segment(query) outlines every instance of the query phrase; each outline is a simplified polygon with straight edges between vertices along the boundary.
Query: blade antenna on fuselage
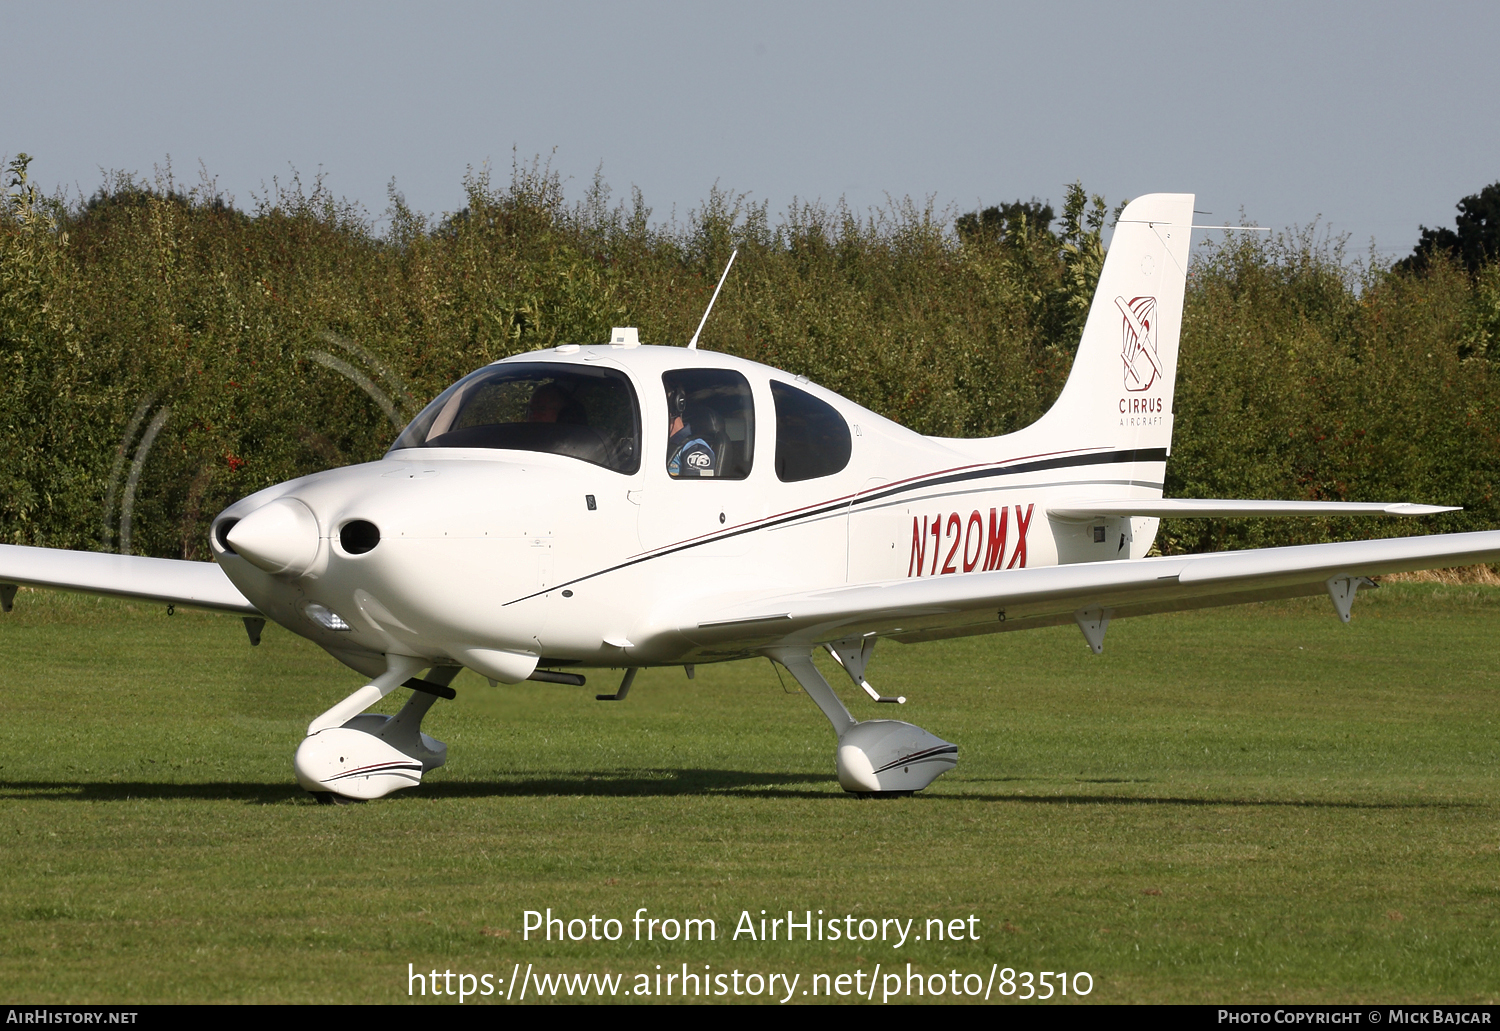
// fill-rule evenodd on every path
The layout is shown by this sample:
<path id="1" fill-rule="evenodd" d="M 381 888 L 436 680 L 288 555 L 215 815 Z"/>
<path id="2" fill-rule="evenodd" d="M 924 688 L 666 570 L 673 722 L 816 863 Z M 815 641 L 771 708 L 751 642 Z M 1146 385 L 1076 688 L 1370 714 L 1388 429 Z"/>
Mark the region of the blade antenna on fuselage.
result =
<path id="1" fill-rule="evenodd" d="M 699 337 L 728 274 L 737 254 L 737 247 L 732 253 L 730 258 L 714 292 L 697 329 L 687 346 L 690 349 L 696 349 Z"/>

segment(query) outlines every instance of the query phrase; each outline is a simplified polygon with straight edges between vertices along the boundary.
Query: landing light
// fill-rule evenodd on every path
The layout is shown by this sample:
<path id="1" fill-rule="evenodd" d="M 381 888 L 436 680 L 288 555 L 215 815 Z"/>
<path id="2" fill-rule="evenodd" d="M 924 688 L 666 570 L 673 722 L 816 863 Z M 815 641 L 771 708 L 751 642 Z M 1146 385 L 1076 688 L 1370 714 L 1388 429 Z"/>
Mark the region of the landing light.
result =
<path id="1" fill-rule="evenodd" d="M 305 614 L 313 621 L 327 630 L 338 632 L 348 632 L 352 630 L 351 626 L 341 617 L 327 608 L 317 603 L 308 603 L 304 609 Z"/>

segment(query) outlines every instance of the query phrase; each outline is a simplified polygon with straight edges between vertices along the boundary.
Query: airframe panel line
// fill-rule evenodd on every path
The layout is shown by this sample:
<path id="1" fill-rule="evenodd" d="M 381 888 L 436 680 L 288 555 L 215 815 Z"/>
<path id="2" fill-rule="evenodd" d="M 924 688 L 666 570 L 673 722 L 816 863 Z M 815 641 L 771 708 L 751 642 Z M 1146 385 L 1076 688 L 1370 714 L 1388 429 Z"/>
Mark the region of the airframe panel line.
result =
<path id="1" fill-rule="evenodd" d="M 969 495 L 1005 491 L 1016 491 L 1073 486 L 1138 486 L 1163 490 L 1165 484 L 1148 481 L 1121 480 L 1077 480 L 1071 481 L 1036 482 L 1024 484 L 989 486 L 922 496 L 914 499 L 892 501 L 864 508 L 859 501 L 848 506 L 835 509 L 797 523 L 790 523 L 770 528 L 772 532 L 832 519 L 843 518 L 856 512 L 865 513 L 887 509 Z"/>
<path id="2" fill-rule="evenodd" d="M 1149 481 L 1125 480 L 1076 480 L 1074 481 L 1056 481 L 1008 485 L 997 485 L 931 495 L 916 499 L 893 501 L 859 510 L 863 512 L 875 511 L 907 505 L 914 505 L 927 500 L 937 500 L 974 494 L 1008 491 L 1016 491 L 1073 486 L 1092 486 L 1099 485 L 1122 486 L 1137 486 L 1155 489 L 1163 489 L 1165 484 Z"/>
<path id="3" fill-rule="evenodd" d="M 875 500 L 911 492 L 926 487 L 1049 469 L 1159 461 L 1165 463 L 1165 448 L 1107 452 L 1099 451 L 1008 466 L 983 465 L 959 467 L 960 472 L 945 472 L 929 477 L 913 477 L 906 485 L 868 495 L 865 500 Z M 723 532 L 691 539 L 531 593 L 502 603 L 506 607 L 621 569 L 704 545 L 718 542 L 761 529 L 772 529 L 787 523 L 810 521 L 815 517 L 835 512 L 850 512 L 858 501 L 856 495 L 843 495 L 831 502 L 816 503 Z"/>

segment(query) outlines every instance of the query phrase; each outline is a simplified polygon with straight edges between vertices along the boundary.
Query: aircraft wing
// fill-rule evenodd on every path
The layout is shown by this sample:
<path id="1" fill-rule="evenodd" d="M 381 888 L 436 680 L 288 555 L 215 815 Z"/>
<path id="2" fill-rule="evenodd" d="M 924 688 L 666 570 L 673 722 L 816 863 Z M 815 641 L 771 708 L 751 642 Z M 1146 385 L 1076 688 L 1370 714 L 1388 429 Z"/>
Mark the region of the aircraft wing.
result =
<path id="1" fill-rule="evenodd" d="M 178 560 L 9 545 L 0 545 L 0 585 L 25 585 L 148 600 L 190 607 L 252 615 L 260 614 L 215 563 Z M 11 599 L 5 598 L 7 609 Z"/>
<path id="2" fill-rule="evenodd" d="M 1376 503 L 1312 501 L 1137 498 L 1069 503 L 1047 508 L 1048 515 L 1065 520 L 1087 520 L 1102 516 L 1140 516 L 1166 518 L 1250 518 L 1308 516 L 1355 516 L 1362 515 L 1413 516 L 1430 515 L 1461 510 L 1457 507 L 1399 503 Z"/>
<path id="3" fill-rule="evenodd" d="M 1398 572 L 1500 561 L 1500 531 L 1347 542 L 1183 556 L 1111 561 L 910 579 L 746 600 L 716 613 L 700 610 L 679 625 L 682 633 L 699 645 L 789 645 L 816 644 L 856 634 L 874 633 L 909 642 L 1099 620 L 1329 592 L 1340 606 L 1339 590 L 1351 597 L 1359 578 Z"/>

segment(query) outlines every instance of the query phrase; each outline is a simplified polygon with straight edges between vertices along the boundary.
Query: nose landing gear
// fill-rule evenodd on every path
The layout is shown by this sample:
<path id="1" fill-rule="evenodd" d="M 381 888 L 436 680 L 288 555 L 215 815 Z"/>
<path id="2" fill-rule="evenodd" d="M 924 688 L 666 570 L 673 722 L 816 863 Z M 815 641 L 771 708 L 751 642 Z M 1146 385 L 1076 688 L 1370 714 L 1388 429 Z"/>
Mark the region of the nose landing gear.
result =
<path id="1" fill-rule="evenodd" d="M 446 763 L 447 745 L 420 731 L 421 721 L 439 696 L 455 696 L 447 686 L 459 671 L 457 667 L 435 667 L 424 681 L 411 679 L 428 662 L 414 657 L 390 655 L 386 672 L 313 721 L 295 755 L 294 768 L 299 785 L 324 801 L 370 800 L 419 783 L 423 774 Z M 399 686 L 414 687 L 414 694 L 395 716 L 361 712 Z"/>

